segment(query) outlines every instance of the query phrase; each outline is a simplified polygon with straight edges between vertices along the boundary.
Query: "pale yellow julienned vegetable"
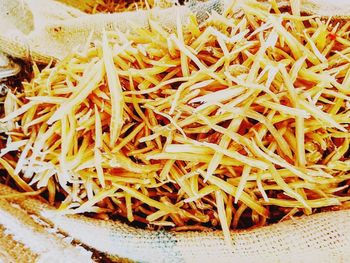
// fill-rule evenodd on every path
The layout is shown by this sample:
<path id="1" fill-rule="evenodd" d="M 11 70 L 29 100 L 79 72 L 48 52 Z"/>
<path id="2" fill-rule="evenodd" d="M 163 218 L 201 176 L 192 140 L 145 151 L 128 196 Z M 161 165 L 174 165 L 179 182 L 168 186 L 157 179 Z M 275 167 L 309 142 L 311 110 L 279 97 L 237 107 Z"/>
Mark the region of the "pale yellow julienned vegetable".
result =
<path id="1" fill-rule="evenodd" d="M 150 224 L 153 228 L 198 229 L 221 226 L 227 243 L 231 243 L 230 229 L 265 225 L 276 220 L 321 210 L 331 206 L 348 205 L 350 170 L 349 134 L 350 122 L 350 38 L 348 31 L 349 24 L 301 14 L 300 1 L 293 1 L 290 14 L 287 10 L 280 10 L 276 1 L 265 3 L 250 0 L 240 4 L 242 9 L 237 14 L 235 2 L 229 3 L 223 14 L 214 14 L 201 24 L 193 13 L 184 25 L 178 15 L 174 30 L 165 27 L 153 16 L 148 27 L 125 32 L 103 30 L 101 39 L 90 39 L 86 44 L 55 65 L 41 70 L 34 66 L 32 80 L 14 91 L 9 92 L 4 100 L 4 113 L 0 113 L 1 130 L 5 129 L 7 139 L 1 141 L 0 162 L 1 182 L 8 182 L 26 192 L 20 196 L 41 194 L 59 208 L 60 213 L 89 213 L 101 218 L 120 216 L 134 223 Z"/>

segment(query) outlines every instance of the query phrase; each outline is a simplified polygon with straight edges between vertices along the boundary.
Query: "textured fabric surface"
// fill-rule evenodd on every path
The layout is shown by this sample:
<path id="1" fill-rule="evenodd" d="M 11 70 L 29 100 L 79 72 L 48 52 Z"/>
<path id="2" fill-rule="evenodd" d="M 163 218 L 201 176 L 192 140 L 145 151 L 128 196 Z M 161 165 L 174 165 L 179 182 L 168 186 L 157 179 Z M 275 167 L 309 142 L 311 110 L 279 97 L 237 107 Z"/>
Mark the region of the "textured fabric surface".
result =
<path id="1" fill-rule="evenodd" d="M 17 262 L 92 262 L 91 257 L 92 253 L 79 246 L 74 246 L 69 243 L 69 239 L 64 239 L 48 224 L 34 214 L 31 214 L 17 206 L 6 201 L 5 199 L 0 202 L 0 234 L 4 239 L 7 235 L 6 242 L 0 241 L 0 247 L 4 248 L 6 262 L 16 261 Z"/>
<path id="2" fill-rule="evenodd" d="M 219 0 L 212 0 L 207 3 L 200 3 L 188 6 L 179 6 L 166 9 L 161 9 L 157 8 L 150 11 L 141 10 L 136 12 L 127 12 L 111 14 L 102 14 L 88 15 L 78 10 L 61 3 L 53 1 L 41 0 L 0 0 L 0 49 L 12 56 L 27 60 L 31 59 L 36 62 L 49 63 L 51 59 L 55 60 L 64 58 L 67 54 L 79 45 L 85 43 L 91 33 L 93 38 L 100 35 L 103 29 L 126 31 L 141 27 L 148 27 L 148 19 L 151 18 L 162 22 L 162 25 L 166 27 L 170 30 L 174 28 L 177 15 L 179 15 L 183 23 L 186 23 L 186 19 L 192 10 L 196 12 L 200 21 L 206 18 L 211 10 L 219 12 L 223 9 L 223 3 Z"/>
<path id="3" fill-rule="evenodd" d="M 7 233 L 6 229 L 2 226 L 0 226 L 0 262 L 26 262 L 30 263 L 35 262 L 35 261 L 38 257 L 39 256 L 31 251 L 31 250 L 21 243 L 13 239 L 12 235 L 8 233 Z"/>
<path id="4" fill-rule="evenodd" d="M 188 16 L 191 11 L 196 13 L 199 21 L 203 21 L 213 10 L 220 13 L 231 0 L 211 0 L 201 3 L 190 4 L 186 6 L 180 6 L 164 9 L 157 8 L 150 11 L 145 11 L 129 12 L 110 14 L 100 14 L 88 15 L 66 4 L 70 2 L 76 2 L 71 0 L 64 0 L 65 4 L 51 0 L 0 0 L 0 49 L 14 57 L 44 63 L 49 63 L 51 59 L 55 60 L 64 58 L 68 53 L 79 45 L 85 43 L 92 32 L 93 37 L 99 37 L 103 28 L 124 31 L 139 27 L 148 27 L 148 19 L 151 18 L 162 21 L 162 25 L 171 30 L 175 27 L 176 15 L 180 15 L 183 23 L 185 23 Z M 325 0 L 302 0 L 302 11 L 319 15 L 324 16 L 347 17 L 350 13 L 350 3 L 346 0 L 329 1 Z M 278 5 L 287 5 L 288 1 L 281 0 Z"/>
<path id="5" fill-rule="evenodd" d="M 59 215 L 53 208 L 34 198 L 16 198 L 7 202 L 17 205 L 24 214 L 17 215 L 17 220 L 28 226 L 27 219 L 30 214 L 47 223 L 46 227 L 39 224 L 37 233 L 42 233 L 44 228 L 51 229 L 56 228 L 72 238 L 101 252 L 143 262 L 260 262 L 348 262 L 350 255 L 350 210 L 327 212 L 283 222 L 265 227 L 249 230 L 232 232 L 233 247 L 226 247 L 221 231 L 199 232 L 192 231 L 188 232 L 154 231 L 138 229 L 119 222 L 99 220 L 77 215 Z M 3 213 L 12 213 L 13 206 L 7 205 L 0 205 L 0 219 Z M 15 193 L 9 187 L 0 185 L 0 195 Z M 0 222 L 6 230 L 8 223 Z"/>

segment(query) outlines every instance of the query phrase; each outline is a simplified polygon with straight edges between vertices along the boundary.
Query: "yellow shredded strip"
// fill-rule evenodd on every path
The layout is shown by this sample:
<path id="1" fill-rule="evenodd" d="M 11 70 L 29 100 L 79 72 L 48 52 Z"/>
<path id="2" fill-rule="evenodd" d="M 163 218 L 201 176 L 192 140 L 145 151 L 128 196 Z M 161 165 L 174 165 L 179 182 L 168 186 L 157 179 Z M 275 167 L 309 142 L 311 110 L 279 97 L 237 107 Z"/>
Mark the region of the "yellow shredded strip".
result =
<path id="1" fill-rule="evenodd" d="M 95 106 L 95 143 L 94 154 L 95 158 L 94 159 L 94 163 L 96 168 L 96 172 L 100 183 L 103 188 L 105 187 L 105 182 L 102 165 L 102 157 L 101 153 L 102 143 L 102 129 L 101 118 L 96 105 Z"/>
<path id="2" fill-rule="evenodd" d="M 123 124 L 123 110 L 124 104 L 122 92 L 122 88 L 116 70 L 115 65 L 113 61 L 113 55 L 108 43 L 106 32 L 104 32 L 102 41 L 103 57 L 107 78 L 107 82 L 109 89 L 111 97 L 110 103 L 112 108 L 112 113 L 111 118 L 110 146 L 112 147 L 118 138 Z"/>
<path id="3" fill-rule="evenodd" d="M 216 192 L 215 190 L 216 201 L 218 213 L 219 218 L 221 226 L 222 227 L 226 243 L 229 245 L 227 246 L 232 246 L 231 236 L 229 230 L 229 225 L 227 224 L 227 220 L 225 210 L 226 212 L 225 205 L 223 195 L 221 190 L 217 190 Z"/>
<path id="4" fill-rule="evenodd" d="M 13 168 L 4 158 L 0 158 L 0 164 L 8 173 L 18 185 L 20 188 L 28 192 L 32 192 L 34 191 L 20 176 L 16 175 Z"/>
<path id="5" fill-rule="evenodd" d="M 20 198 L 24 198 L 28 196 L 37 196 L 41 194 L 41 193 L 45 191 L 45 188 L 43 188 L 41 189 L 36 191 L 30 192 L 16 193 L 12 194 L 8 194 L 0 195 L 0 199 L 5 199 Z"/>

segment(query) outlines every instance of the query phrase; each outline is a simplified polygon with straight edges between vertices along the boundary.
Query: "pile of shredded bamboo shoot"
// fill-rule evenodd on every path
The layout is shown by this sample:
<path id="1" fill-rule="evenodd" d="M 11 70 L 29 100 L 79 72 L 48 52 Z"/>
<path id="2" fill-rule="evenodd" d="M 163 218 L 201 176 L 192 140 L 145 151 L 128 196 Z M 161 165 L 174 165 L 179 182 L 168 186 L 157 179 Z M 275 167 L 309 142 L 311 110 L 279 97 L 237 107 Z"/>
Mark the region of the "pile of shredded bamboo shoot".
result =
<path id="1" fill-rule="evenodd" d="M 131 11 L 135 10 L 146 9 L 147 8 L 147 4 L 148 2 L 141 0 L 132 0 L 128 1 L 118 0 L 119 1 L 111 0 L 102 0 L 98 1 L 94 0 L 89 0 L 89 2 L 91 2 L 85 10 L 89 13 L 103 13 L 120 12 Z M 151 4 L 150 8 L 151 6 L 152 8 L 152 2 Z"/>
<path id="2" fill-rule="evenodd" d="M 174 0 L 84 0 L 79 3 L 80 8 L 84 10 L 85 12 L 94 14 L 97 13 L 107 13 L 122 12 L 138 10 L 143 10 L 152 8 L 158 6 L 163 8 L 172 6 L 176 1 Z"/>
<path id="3" fill-rule="evenodd" d="M 292 12 L 282 12 L 272 0 L 270 6 L 247 0 L 237 14 L 230 6 L 223 15 L 213 14 L 204 24 L 198 25 L 193 14 L 185 27 L 177 19 L 177 32 L 169 33 L 156 21 L 150 21 L 150 29 L 142 28 L 133 33 L 105 32 L 101 41 L 88 42 L 85 46 L 53 67 L 48 66 L 40 72 L 34 65 L 34 77 L 30 83 L 24 83 L 23 91 L 9 92 L 4 103 L 5 112 L 0 123 L 8 129 L 6 146 L 1 150 L 0 165 L 20 188 L 30 193 L 42 189 L 42 194 L 63 213 L 80 213 L 89 212 L 101 218 L 117 216 L 154 226 L 166 226 L 178 230 L 198 229 L 221 226 L 228 241 L 230 229 L 264 225 L 270 222 L 303 214 L 310 214 L 323 208 L 344 205 L 350 198 L 349 186 L 350 180 L 349 134 L 350 112 L 350 40 L 348 33 L 350 21 L 339 23 L 313 16 L 300 15 L 296 6 Z"/>

